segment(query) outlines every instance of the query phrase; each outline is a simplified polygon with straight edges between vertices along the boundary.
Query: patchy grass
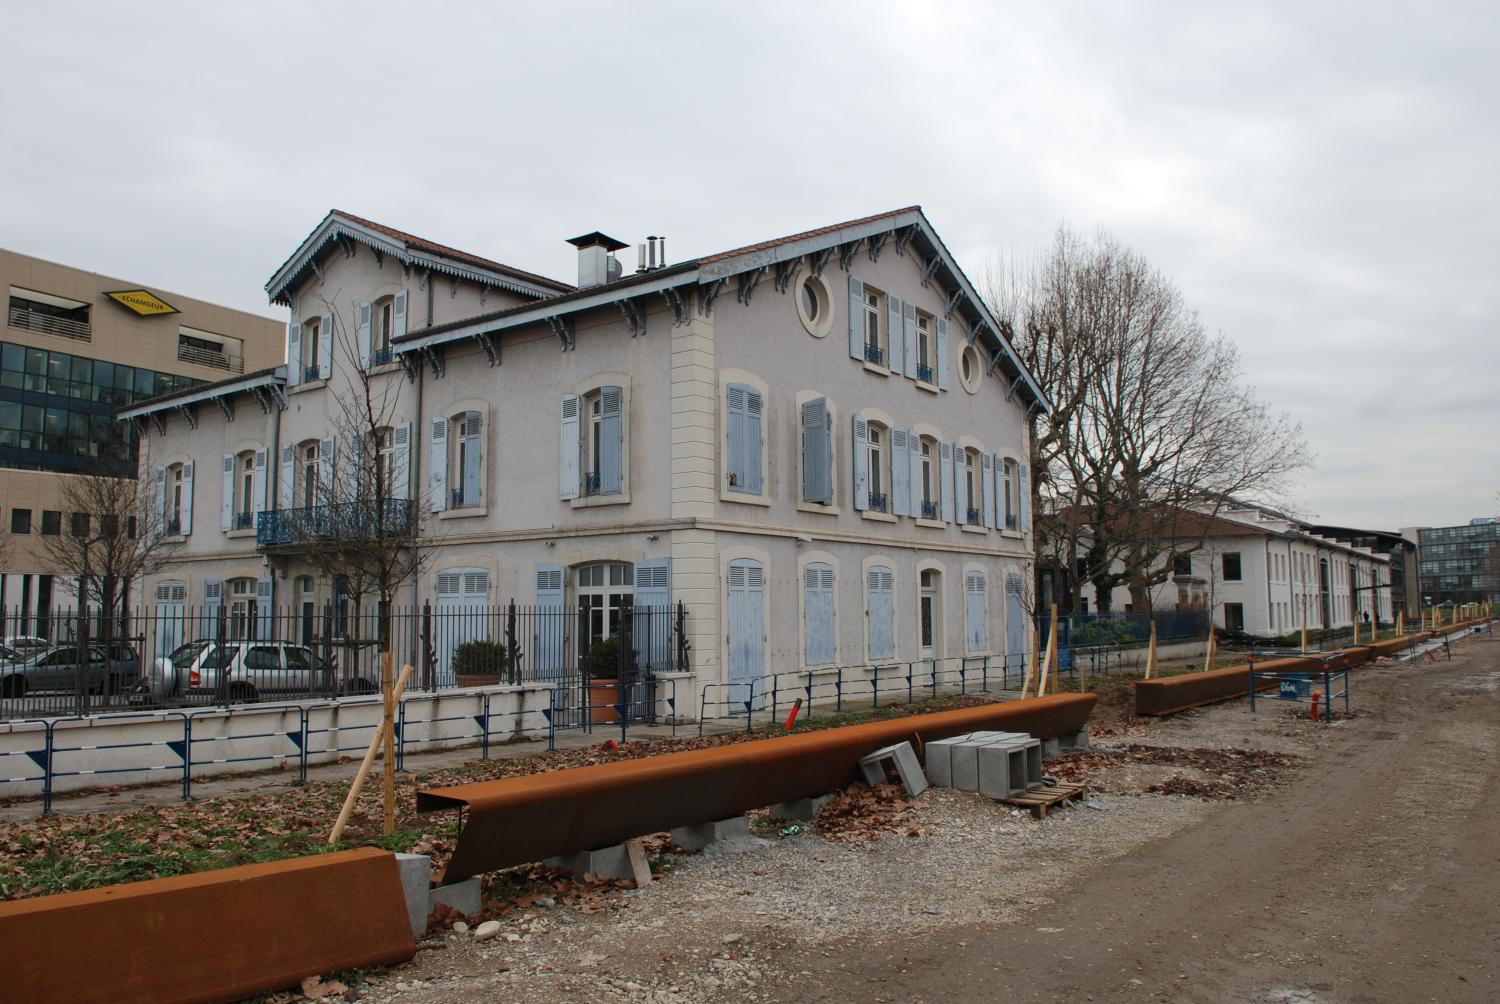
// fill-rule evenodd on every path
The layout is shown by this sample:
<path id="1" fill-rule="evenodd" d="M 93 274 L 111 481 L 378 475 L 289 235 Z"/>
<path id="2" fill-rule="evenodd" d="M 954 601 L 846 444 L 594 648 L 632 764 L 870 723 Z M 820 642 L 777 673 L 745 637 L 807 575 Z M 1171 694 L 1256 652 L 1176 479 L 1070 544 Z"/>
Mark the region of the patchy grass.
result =
<path id="1" fill-rule="evenodd" d="M 281 859 L 367 845 L 432 855 L 436 867 L 445 865 L 458 831 L 454 813 L 419 815 L 414 811 L 416 790 L 638 758 L 689 749 L 715 748 L 784 734 L 780 724 L 745 732 L 539 752 L 519 758 L 475 762 L 416 775 L 397 775 L 397 830 L 384 837 L 378 778 L 367 784 L 357 801 L 341 844 L 330 848 L 326 839 L 349 787 L 347 781 L 319 781 L 243 799 L 212 799 L 166 806 L 146 806 L 132 812 L 58 815 L 0 825 L 0 899 L 24 898 Z M 796 731 L 830 728 L 988 703 L 977 696 L 942 698 L 797 721 Z M 524 868 L 490 878 L 491 897 L 501 901 L 529 895 L 553 882 L 552 876 Z"/>

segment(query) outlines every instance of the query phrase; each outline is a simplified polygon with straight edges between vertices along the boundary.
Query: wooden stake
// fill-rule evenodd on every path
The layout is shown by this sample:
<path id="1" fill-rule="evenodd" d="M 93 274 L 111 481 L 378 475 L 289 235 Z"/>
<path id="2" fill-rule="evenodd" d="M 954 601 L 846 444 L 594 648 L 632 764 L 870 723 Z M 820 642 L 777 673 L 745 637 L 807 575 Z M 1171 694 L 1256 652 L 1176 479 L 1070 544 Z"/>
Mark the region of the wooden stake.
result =
<path id="1" fill-rule="evenodd" d="M 1037 697 L 1046 696 L 1049 673 L 1056 657 L 1057 627 L 1057 605 L 1052 603 L 1048 640 L 1045 656 L 1041 669 Z"/>
<path id="2" fill-rule="evenodd" d="M 1308 646 L 1308 629 L 1306 600 L 1305 595 L 1302 600 L 1301 647 L 1302 653 L 1306 653 Z"/>
<path id="3" fill-rule="evenodd" d="M 1403 637 L 1405 633 L 1404 612 L 1404 608 L 1397 611 L 1397 624 L 1396 629 L 1398 637 Z"/>
<path id="4" fill-rule="evenodd" d="M 341 838 L 358 795 L 371 770 L 377 750 L 383 745 L 385 737 L 384 730 L 379 728 L 374 734 L 350 788 L 328 841 L 330 846 L 336 845 Z M 393 691 L 394 700 L 400 699 L 412 670 L 411 665 L 405 665 L 402 670 L 401 675 Z"/>
<path id="5" fill-rule="evenodd" d="M 1360 625 L 1357 613 L 1353 620 L 1353 640 L 1351 644 L 1358 645 L 1360 640 Z"/>
<path id="6" fill-rule="evenodd" d="M 636 887 L 640 889 L 649 887 L 652 881 L 652 875 L 649 864 L 642 842 L 639 838 L 630 838 L 624 842 Z"/>
<path id="7" fill-rule="evenodd" d="M 1216 653 L 1216 626 L 1214 622 L 1210 620 L 1210 628 L 1205 653 L 1204 673 L 1208 671 L 1212 668 L 1213 661 Z"/>
<path id="8" fill-rule="evenodd" d="M 1148 649 L 1148 657 L 1145 675 L 1145 679 L 1152 679 L 1156 670 L 1157 656 L 1157 626 L 1154 617 L 1150 623 L 1150 635 Z"/>
<path id="9" fill-rule="evenodd" d="M 1026 698 L 1034 682 L 1038 666 L 1038 659 L 1040 644 L 1040 635 L 1033 624 L 1032 639 L 1032 644 L 1029 651 L 1021 695 L 1022 700 Z"/>

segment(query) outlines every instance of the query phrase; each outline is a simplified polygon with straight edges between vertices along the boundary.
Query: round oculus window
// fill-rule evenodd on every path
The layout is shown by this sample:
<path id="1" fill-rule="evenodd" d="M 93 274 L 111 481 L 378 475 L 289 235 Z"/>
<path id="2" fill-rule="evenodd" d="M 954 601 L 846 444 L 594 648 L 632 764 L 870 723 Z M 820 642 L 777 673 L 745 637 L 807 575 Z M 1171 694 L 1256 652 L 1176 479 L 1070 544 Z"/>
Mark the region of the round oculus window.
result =
<path id="1" fill-rule="evenodd" d="M 973 344 L 965 344 L 961 351 L 959 363 L 961 382 L 967 392 L 972 394 L 977 393 L 979 385 L 982 368 L 978 350 Z"/>
<path id="2" fill-rule="evenodd" d="M 832 323 L 832 313 L 830 296 L 827 287 L 819 277 L 809 275 L 803 278 L 798 286 L 796 296 L 796 305 L 800 321 L 809 334 L 820 339 L 829 333 Z"/>

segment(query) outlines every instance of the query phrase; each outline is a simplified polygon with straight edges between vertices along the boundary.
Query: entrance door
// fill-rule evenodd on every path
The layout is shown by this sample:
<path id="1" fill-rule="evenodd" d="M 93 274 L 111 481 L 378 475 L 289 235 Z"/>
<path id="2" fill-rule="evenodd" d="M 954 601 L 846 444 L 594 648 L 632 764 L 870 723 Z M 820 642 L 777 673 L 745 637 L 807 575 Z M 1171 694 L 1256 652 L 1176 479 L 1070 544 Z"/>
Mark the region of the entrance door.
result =
<path id="1" fill-rule="evenodd" d="M 170 656 L 183 641 L 184 629 L 186 589 L 185 584 L 179 581 L 160 582 L 156 587 L 156 613 L 155 648 L 153 659 Z"/>
<path id="2" fill-rule="evenodd" d="M 729 564 L 728 646 L 729 682 L 740 686 L 732 686 L 728 699 L 741 702 L 751 697 L 751 685 L 764 675 L 764 568 L 760 562 L 750 559 L 738 559 Z"/>
<path id="3" fill-rule="evenodd" d="M 925 661 L 937 658 L 939 654 L 939 633 L 941 629 L 941 618 L 939 588 L 939 573 L 931 569 L 921 572 L 920 581 L 919 610 L 919 628 L 920 658 Z"/>
<path id="4" fill-rule="evenodd" d="M 453 669 L 453 654 L 460 645 L 468 641 L 491 640 L 488 605 L 488 573 L 481 569 L 456 569 L 439 573 L 437 577 L 437 600 L 435 614 L 434 635 L 436 686 L 451 687 L 457 684 Z"/>

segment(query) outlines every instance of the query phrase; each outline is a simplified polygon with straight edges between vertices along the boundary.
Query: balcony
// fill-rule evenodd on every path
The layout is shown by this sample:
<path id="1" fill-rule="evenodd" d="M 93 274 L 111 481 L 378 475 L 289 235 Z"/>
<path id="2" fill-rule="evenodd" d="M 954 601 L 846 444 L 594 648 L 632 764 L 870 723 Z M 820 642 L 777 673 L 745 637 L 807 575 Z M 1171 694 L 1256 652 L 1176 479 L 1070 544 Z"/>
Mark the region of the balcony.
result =
<path id="1" fill-rule="evenodd" d="M 933 368 L 929 365 L 918 363 L 916 368 L 918 381 L 930 384 L 934 382 Z"/>
<path id="2" fill-rule="evenodd" d="M 91 324 L 87 322 L 31 310 L 13 303 L 9 306 L 7 323 L 11 327 L 83 341 L 91 341 Z"/>
<path id="3" fill-rule="evenodd" d="M 585 496 L 593 496 L 601 493 L 601 475 L 597 472 L 589 472 L 584 474 L 584 483 L 583 487 Z"/>
<path id="4" fill-rule="evenodd" d="M 936 520 L 939 518 L 939 504 L 935 501 L 923 501 L 921 504 L 921 517 L 925 519 Z"/>
<path id="5" fill-rule="evenodd" d="M 451 502 L 450 509 L 459 509 L 476 508 L 479 504 L 477 498 L 469 499 L 463 489 L 456 489 L 451 492 Z"/>
<path id="6" fill-rule="evenodd" d="M 1007 513 L 1005 517 L 1005 528 L 1008 530 L 1014 530 L 1018 529 L 1018 520 L 1016 515 Z"/>
<path id="7" fill-rule="evenodd" d="M 180 518 L 169 518 L 164 523 L 163 531 L 165 536 L 180 536 L 182 532 L 182 524 Z M 75 536 L 80 536 L 76 533 Z"/>
<path id="8" fill-rule="evenodd" d="M 315 382 L 321 379 L 320 374 L 320 368 L 316 365 L 304 367 L 303 382 L 308 383 Z"/>
<path id="9" fill-rule="evenodd" d="M 886 494 L 871 492 L 868 496 L 868 508 L 873 511 L 882 512 L 888 512 L 888 498 Z"/>
<path id="10" fill-rule="evenodd" d="M 254 514 L 251 512 L 239 512 L 234 514 L 233 527 L 234 530 L 244 530 L 252 528 L 254 524 Z"/>
<path id="11" fill-rule="evenodd" d="M 864 351 L 865 360 L 873 364 L 882 366 L 885 365 L 885 352 L 880 346 L 866 343 Z"/>
<path id="12" fill-rule="evenodd" d="M 383 348 L 375 351 L 372 356 L 372 364 L 375 366 L 383 366 L 389 364 L 393 361 L 393 351 L 389 348 Z"/>
<path id="13" fill-rule="evenodd" d="M 190 345 L 179 344 L 177 350 L 177 360 L 202 366 L 220 369 L 235 373 L 242 373 L 244 368 L 243 356 L 219 352 Z"/>
<path id="14" fill-rule="evenodd" d="M 387 538 L 409 536 L 414 530 L 413 512 L 410 500 L 385 500 L 382 519 L 371 504 L 349 503 L 262 512 L 256 519 L 256 544 L 257 548 L 314 544 L 322 541 L 367 539 L 382 535 Z"/>
<path id="15" fill-rule="evenodd" d="M 973 526 L 977 526 L 981 525 L 981 515 L 979 509 L 970 507 L 966 511 L 966 524 Z"/>

